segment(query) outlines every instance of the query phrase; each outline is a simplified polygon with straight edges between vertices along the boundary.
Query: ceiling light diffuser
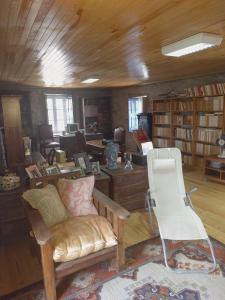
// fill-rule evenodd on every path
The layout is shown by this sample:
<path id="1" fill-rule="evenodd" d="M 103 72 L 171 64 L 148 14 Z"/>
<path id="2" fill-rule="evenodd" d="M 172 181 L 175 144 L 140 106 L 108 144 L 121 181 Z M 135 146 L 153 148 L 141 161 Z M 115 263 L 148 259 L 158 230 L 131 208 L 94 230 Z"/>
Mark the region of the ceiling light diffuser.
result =
<path id="1" fill-rule="evenodd" d="M 81 83 L 87 83 L 85 84 L 92 83 L 93 83 L 99 80 L 99 78 L 88 78 L 83 80 L 82 79 Z"/>
<path id="2" fill-rule="evenodd" d="M 220 45 L 223 39 L 223 37 L 219 35 L 215 34 L 203 33 L 199 33 L 197 34 L 189 37 L 174 43 L 170 44 L 166 46 L 162 47 L 162 54 L 166 56 L 171 56 L 178 57 L 186 55 L 204 50 L 208 48 L 214 47 Z"/>

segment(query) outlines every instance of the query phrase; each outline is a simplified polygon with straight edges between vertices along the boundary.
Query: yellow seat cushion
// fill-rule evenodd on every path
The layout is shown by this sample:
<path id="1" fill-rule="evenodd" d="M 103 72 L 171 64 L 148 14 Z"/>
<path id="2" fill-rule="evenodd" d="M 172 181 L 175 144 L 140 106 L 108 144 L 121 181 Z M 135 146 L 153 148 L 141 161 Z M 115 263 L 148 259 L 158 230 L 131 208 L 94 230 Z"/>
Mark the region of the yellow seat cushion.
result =
<path id="1" fill-rule="evenodd" d="M 68 219 L 62 223 L 55 225 L 51 227 L 52 236 L 51 241 L 53 248 L 53 258 L 55 262 L 63 262 L 71 260 L 88 255 L 88 254 L 96 252 L 102 249 L 107 248 L 113 246 L 117 244 L 116 238 L 112 230 L 111 224 L 107 221 L 104 217 L 96 215 L 89 215 L 87 216 L 80 216 L 72 217 Z"/>

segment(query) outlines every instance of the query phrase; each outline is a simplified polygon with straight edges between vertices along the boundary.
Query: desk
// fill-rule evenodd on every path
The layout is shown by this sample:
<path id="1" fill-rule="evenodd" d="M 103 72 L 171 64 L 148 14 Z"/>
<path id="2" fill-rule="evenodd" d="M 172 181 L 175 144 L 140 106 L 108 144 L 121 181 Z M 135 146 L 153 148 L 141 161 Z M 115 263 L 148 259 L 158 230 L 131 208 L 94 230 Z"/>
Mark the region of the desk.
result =
<path id="1" fill-rule="evenodd" d="M 104 151 L 104 150 L 106 146 L 102 144 L 102 140 L 90 140 L 92 141 L 87 141 L 86 144 L 88 148 L 95 150 L 99 150 Z"/>
<path id="2" fill-rule="evenodd" d="M 111 177 L 110 185 L 109 196 L 115 201 L 125 208 L 129 210 L 139 209 L 144 207 L 145 201 L 145 194 L 149 186 L 148 183 L 148 179 L 147 170 L 146 166 L 141 166 L 133 164 L 134 170 L 124 170 L 124 164 L 119 164 L 119 168 L 115 170 L 109 170 L 104 166 L 100 169 L 105 173 Z"/>

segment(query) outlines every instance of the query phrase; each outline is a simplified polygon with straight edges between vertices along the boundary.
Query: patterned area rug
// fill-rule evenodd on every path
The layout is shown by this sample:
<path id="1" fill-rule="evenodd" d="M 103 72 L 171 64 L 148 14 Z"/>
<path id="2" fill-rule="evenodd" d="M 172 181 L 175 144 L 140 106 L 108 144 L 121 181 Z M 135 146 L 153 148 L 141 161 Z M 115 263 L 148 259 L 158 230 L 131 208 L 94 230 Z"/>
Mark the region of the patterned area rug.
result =
<path id="1" fill-rule="evenodd" d="M 161 244 L 159 239 L 153 241 L 149 241 L 139 244 L 128 249 L 126 255 L 128 259 L 126 269 L 118 274 L 116 271 L 114 260 L 98 264 L 88 269 L 75 274 L 58 283 L 57 293 L 60 300 L 168 300 L 172 300 L 176 299 L 183 300 L 225 300 L 225 247 L 221 244 L 215 241 L 213 243 L 217 261 L 217 267 L 213 274 L 179 274 L 167 271 L 163 264 L 162 249 Z M 184 270 L 210 268 L 212 264 L 207 246 L 201 243 L 185 243 L 171 242 L 169 245 L 169 263 L 171 267 L 178 267 Z M 4 299 L 23 300 L 45 300 L 42 282 Z"/>

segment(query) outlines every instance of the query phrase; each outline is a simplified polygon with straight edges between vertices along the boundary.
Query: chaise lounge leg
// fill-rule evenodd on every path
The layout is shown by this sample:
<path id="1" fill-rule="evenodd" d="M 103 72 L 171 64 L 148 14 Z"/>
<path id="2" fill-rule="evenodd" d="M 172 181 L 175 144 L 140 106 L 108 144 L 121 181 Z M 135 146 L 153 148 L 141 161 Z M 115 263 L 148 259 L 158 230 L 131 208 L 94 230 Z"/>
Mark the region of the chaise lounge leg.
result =
<path id="1" fill-rule="evenodd" d="M 55 274 L 53 256 L 52 249 L 51 245 L 47 243 L 48 244 L 42 245 L 41 246 L 41 255 L 42 263 L 43 275 L 45 292 L 46 296 L 46 300 L 57 300 L 56 291 Z"/>

